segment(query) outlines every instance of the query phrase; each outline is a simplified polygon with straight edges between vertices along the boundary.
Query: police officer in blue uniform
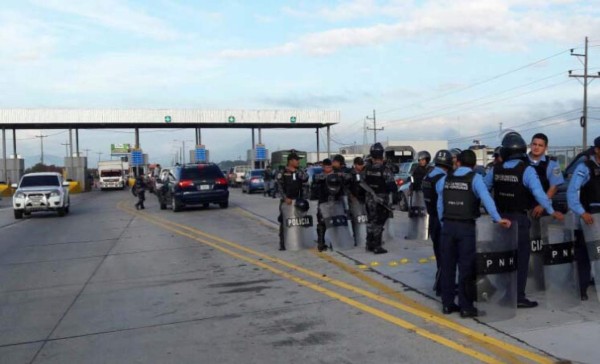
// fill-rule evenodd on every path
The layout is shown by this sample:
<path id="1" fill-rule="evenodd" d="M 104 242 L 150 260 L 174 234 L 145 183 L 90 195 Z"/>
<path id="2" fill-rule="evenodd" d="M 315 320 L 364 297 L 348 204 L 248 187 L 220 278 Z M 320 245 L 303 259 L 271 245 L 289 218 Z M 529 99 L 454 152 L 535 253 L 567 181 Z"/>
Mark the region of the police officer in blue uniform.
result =
<path id="1" fill-rule="evenodd" d="M 586 224 L 600 223 L 594 221 L 592 214 L 600 212 L 600 136 L 594 140 L 594 153 L 584 162 L 579 164 L 576 168 L 570 181 L 567 191 L 567 200 L 569 208 Z M 580 288 L 582 300 L 588 300 L 587 290 L 590 280 L 590 273 L 591 267 L 588 253 L 582 231 L 577 229 L 575 232 L 576 239 L 575 244 L 575 257 L 577 261 Z"/>
<path id="2" fill-rule="evenodd" d="M 528 217 L 528 213 L 535 201 L 549 214 L 560 221 L 564 218 L 561 212 L 554 211 L 551 201 L 545 193 L 535 169 L 529 165 L 529 161 L 526 155 L 527 145 L 521 135 L 513 131 L 503 138 L 501 150 L 502 164 L 495 165 L 484 178 L 486 185 L 494 190 L 494 200 L 499 211 L 502 216 L 518 224 L 518 251 L 517 284 L 517 308 L 527 308 L 536 307 L 539 303 L 527 299 L 525 295 L 525 289 L 528 273 L 531 249 L 529 231 L 531 223 Z"/>
<path id="3" fill-rule="evenodd" d="M 473 303 L 474 297 L 467 294 L 468 286 L 475 281 L 476 241 L 476 228 L 475 221 L 480 215 L 480 206 L 482 202 L 494 222 L 508 228 L 512 225 L 510 220 L 501 218 L 497 210 L 493 200 L 481 176 L 472 170 L 477 161 L 475 153 L 471 150 L 464 150 L 457 156 L 457 169 L 442 177 L 436 187 L 438 197 L 437 204 L 438 215 L 442 223 L 441 236 L 441 281 L 443 312 L 445 314 L 460 311 L 461 317 L 475 317 L 479 314 Z M 458 306 L 455 302 L 456 267 L 458 263 L 459 274 L 458 283 Z"/>
<path id="4" fill-rule="evenodd" d="M 528 153 L 528 157 L 530 164 L 536 171 L 545 192 L 549 199 L 552 199 L 558 190 L 558 186 L 564 183 L 564 178 L 561 172 L 560 167 L 555 157 L 546 156 L 546 153 L 548 145 L 548 139 L 546 135 L 542 133 L 537 133 L 532 138 L 530 146 L 530 152 Z M 544 208 L 540 204 L 536 204 L 531 212 L 532 217 L 537 218 L 541 217 L 544 212 Z"/>
<path id="5" fill-rule="evenodd" d="M 326 226 L 321 209 L 321 205 L 330 201 L 342 201 L 345 192 L 344 189 L 344 184 L 346 183 L 346 179 L 344 175 L 340 170 L 336 171 L 334 170 L 332 160 L 327 158 L 322 161 L 323 171 L 322 173 L 315 176 L 314 181 L 311 187 L 311 198 L 318 199 L 317 222 L 317 248 L 319 252 L 326 251 L 328 248 L 325 241 Z"/>
<path id="6" fill-rule="evenodd" d="M 442 258 L 440 252 L 441 226 L 438 215 L 437 208 L 438 195 L 437 190 L 443 186 L 442 177 L 446 176 L 449 170 L 453 170 L 453 163 L 452 156 L 449 150 L 439 150 L 434 157 L 434 161 L 435 167 L 423 178 L 421 186 L 424 196 L 427 211 L 429 218 L 429 235 L 433 243 L 434 255 L 436 259 L 437 270 L 434 288 L 437 295 L 441 295 L 440 275 L 441 261 Z"/>

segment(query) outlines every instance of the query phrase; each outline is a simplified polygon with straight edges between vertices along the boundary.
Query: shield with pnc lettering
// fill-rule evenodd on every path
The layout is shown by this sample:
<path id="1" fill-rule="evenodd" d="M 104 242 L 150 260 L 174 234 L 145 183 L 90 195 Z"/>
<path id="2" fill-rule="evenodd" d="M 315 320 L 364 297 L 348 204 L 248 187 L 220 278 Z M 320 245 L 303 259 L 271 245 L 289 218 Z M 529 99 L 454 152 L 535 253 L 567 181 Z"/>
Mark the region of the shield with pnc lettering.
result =
<path id="1" fill-rule="evenodd" d="M 600 213 L 592 214 L 594 223 L 591 225 L 587 225 L 582 220 L 581 225 L 585 239 L 590 261 L 592 266 L 595 284 L 596 286 L 596 291 L 598 295 L 598 299 L 600 300 Z"/>
<path id="2" fill-rule="evenodd" d="M 548 308 L 564 309 L 574 307 L 581 304 L 579 286 L 574 257 L 574 227 L 575 217 L 573 213 L 569 212 L 565 217 L 564 221 L 560 222 L 548 216 L 541 218 L 541 227 L 543 246 L 543 255 L 545 286 L 545 301 Z"/>
<path id="3" fill-rule="evenodd" d="M 489 216 L 482 216 L 476 220 L 476 280 L 475 284 L 476 306 L 479 311 L 479 319 L 484 322 L 493 322 L 505 320 L 515 317 L 517 310 L 517 223 L 513 224 L 509 230 L 494 224 Z"/>
<path id="4" fill-rule="evenodd" d="M 353 238 L 350 232 L 350 228 L 342 199 L 335 201 L 330 201 L 319 204 L 319 208 L 323 217 L 326 226 L 325 239 L 326 243 L 336 250 L 344 250 L 353 248 L 355 243 Z"/>

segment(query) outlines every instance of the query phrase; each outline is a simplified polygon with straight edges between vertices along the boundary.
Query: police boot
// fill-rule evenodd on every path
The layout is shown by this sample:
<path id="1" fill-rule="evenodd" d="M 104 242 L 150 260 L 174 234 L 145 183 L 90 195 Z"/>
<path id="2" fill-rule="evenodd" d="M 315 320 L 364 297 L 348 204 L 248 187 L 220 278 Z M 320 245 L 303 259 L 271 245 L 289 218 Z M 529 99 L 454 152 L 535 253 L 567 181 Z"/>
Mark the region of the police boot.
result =
<path id="1" fill-rule="evenodd" d="M 384 254 L 388 252 L 388 251 L 381 246 L 382 242 L 382 239 L 380 234 L 379 236 L 375 238 L 375 248 L 372 250 L 374 254 Z"/>
<path id="2" fill-rule="evenodd" d="M 325 251 L 327 250 L 327 246 L 325 242 L 325 227 L 319 224 L 317 227 L 317 248 L 319 252 Z"/>
<path id="3" fill-rule="evenodd" d="M 373 242 L 373 234 L 368 232 L 367 234 L 366 241 L 366 248 L 365 246 L 366 251 L 371 252 L 372 252 L 375 247 L 375 246 Z"/>
<path id="4" fill-rule="evenodd" d="M 286 250 L 283 235 L 283 226 L 284 225 L 280 224 L 279 237 L 279 249 L 280 251 L 284 251 Z M 280 214 L 279 219 L 281 219 L 281 215 Z"/>

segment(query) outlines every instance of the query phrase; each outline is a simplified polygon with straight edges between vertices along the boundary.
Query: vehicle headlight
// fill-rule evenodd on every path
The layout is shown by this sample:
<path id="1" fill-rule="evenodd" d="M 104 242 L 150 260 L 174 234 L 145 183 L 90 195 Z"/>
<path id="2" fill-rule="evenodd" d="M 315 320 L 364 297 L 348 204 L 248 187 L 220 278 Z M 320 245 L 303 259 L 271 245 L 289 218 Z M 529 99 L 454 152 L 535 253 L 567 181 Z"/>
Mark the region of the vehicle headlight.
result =
<path id="1" fill-rule="evenodd" d="M 21 192 L 17 192 L 14 196 L 16 198 L 20 199 L 25 198 L 25 194 Z"/>
<path id="2" fill-rule="evenodd" d="M 60 196 L 60 195 L 59 191 L 53 191 L 50 193 L 50 197 L 56 197 Z"/>

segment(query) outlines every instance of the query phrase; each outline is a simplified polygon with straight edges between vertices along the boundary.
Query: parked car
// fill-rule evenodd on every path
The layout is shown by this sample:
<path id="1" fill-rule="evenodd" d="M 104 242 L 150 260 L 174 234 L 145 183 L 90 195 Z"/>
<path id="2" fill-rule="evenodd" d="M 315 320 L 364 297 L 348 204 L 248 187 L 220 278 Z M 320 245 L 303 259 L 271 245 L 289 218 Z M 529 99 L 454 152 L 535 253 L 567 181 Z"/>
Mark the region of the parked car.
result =
<path id="1" fill-rule="evenodd" d="M 42 173 L 30 173 L 23 176 L 18 184 L 12 184 L 12 188 L 16 190 L 13 196 L 13 206 L 15 219 L 20 219 L 25 215 L 29 215 L 33 212 L 44 211 L 56 211 L 61 217 L 69 213 L 70 203 L 69 188 L 69 182 L 64 181 L 61 174 L 53 172 L 46 172 Z"/>
<path id="2" fill-rule="evenodd" d="M 243 180 L 241 188 L 243 193 L 248 193 L 250 194 L 255 191 L 260 190 L 264 190 L 264 181 L 263 177 L 264 173 L 264 169 L 255 169 L 248 172 L 243 176 Z"/>
<path id="3" fill-rule="evenodd" d="M 169 205 L 174 212 L 180 211 L 187 206 L 196 205 L 200 205 L 206 208 L 212 203 L 217 204 L 222 208 L 228 208 L 229 193 L 227 180 L 217 165 L 212 163 L 204 163 L 202 164 L 189 164 L 177 166 L 171 169 L 168 174 L 162 181 L 163 185 L 160 192 L 157 195 L 161 209 L 166 209 Z"/>
<path id="4" fill-rule="evenodd" d="M 228 177 L 229 183 L 229 185 L 237 187 L 241 186 L 243 179 L 242 177 L 246 174 L 245 173 L 250 171 L 252 167 L 248 166 L 244 165 L 245 166 L 238 166 L 232 167 L 232 168 Z"/>

